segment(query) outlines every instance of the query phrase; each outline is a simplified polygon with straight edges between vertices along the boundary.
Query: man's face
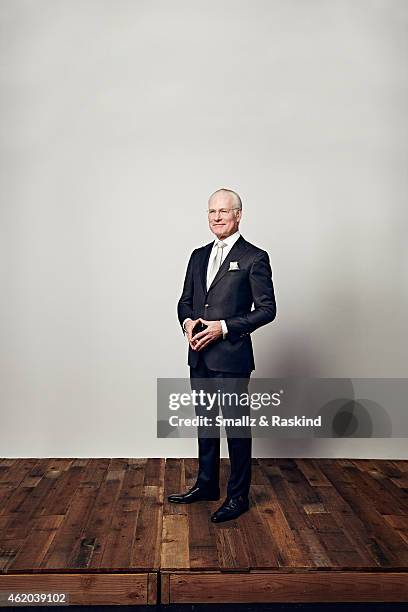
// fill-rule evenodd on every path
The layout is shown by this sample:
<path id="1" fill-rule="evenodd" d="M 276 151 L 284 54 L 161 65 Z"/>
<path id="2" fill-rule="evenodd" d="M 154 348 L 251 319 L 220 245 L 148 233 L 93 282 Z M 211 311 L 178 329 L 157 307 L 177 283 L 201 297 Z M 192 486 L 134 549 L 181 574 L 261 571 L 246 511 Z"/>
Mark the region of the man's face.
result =
<path id="1" fill-rule="evenodd" d="M 235 233 L 238 229 L 242 213 L 241 209 L 238 209 L 233 197 L 229 194 L 217 193 L 210 199 L 208 207 L 208 217 L 210 230 L 221 240 Z"/>

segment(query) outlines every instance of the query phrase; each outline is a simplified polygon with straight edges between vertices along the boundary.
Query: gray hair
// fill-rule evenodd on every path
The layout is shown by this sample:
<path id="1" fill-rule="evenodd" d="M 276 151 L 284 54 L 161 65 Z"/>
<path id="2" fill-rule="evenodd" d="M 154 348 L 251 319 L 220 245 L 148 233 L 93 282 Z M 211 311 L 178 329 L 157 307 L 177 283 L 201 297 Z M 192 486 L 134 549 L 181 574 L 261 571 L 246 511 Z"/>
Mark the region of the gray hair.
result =
<path id="1" fill-rule="evenodd" d="M 211 200 L 211 199 L 216 193 L 221 192 L 226 192 L 232 195 L 235 201 L 236 206 L 241 210 L 242 210 L 242 202 L 240 197 L 239 194 L 234 191 L 227 188 L 220 188 L 211 194 L 209 201 Z"/>

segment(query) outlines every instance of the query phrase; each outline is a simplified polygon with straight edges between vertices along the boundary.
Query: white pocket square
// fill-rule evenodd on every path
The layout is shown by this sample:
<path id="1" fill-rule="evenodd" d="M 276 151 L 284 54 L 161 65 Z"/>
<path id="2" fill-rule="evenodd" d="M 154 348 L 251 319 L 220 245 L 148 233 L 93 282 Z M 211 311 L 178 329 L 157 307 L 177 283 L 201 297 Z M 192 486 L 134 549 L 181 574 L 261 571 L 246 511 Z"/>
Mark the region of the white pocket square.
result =
<path id="1" fill-rule="evenodd" d="M 239 266 L 237 261 L 231 261 L 229 265 L 229 271 L 234 270 L 239 270 Z"/>

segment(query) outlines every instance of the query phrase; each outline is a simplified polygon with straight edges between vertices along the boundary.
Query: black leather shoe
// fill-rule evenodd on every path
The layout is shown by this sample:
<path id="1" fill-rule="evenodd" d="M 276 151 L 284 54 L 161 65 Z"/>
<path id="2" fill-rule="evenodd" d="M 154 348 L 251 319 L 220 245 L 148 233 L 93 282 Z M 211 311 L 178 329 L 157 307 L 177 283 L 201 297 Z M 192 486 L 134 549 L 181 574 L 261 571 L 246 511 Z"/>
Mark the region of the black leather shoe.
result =
<path id="1" fill-rule="evenodd" d="M 218 489 L 212 490 L 204 489 L 201 487 L 194 485 L 190 490 L 185 493 L 176 494 L 172 494 L 168 496 L 168 501 L 174 503 L 191 503 L 199 501 L 215 501 L 220 499 L 220 490 Z"/>
<path id="2" fill-rule="evenodd" d="M 227 499 L 224 502 L 216 512 L 212 514 L 211 521 L 217 523 L 228 521 L 237 518 L 249 509 L 249 499 L 240 496 L 239 497 Z"/>

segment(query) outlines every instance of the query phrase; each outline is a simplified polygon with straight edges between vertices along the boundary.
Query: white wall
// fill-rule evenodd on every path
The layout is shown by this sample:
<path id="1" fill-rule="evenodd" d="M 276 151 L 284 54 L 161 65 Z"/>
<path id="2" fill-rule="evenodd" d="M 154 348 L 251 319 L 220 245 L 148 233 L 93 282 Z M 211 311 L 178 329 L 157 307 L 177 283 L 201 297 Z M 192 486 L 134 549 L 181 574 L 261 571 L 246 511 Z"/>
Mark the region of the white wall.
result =
<path id="1" fill-rule="evenodd" d="M 223 184 L 239 191 L 244 202 L 243 236 L 270 252 L 279 312 L 275 322 L 254 334 L 256 376 L 407 377 L 407 333 L 408 279 L 407 239 L 407 42 L 408 4 L 403 0 L 226 0 L 220 1 L 84 0 L 1 0 L 0 96 L 1 289 L 1 405 L 0 450 L 1 456 L 196 456 L 195 440 L 156 440 L 156 377 L 187 377 L 186 350 L 175 312 L 190 250 L 211 240 L 205 213 L 208 194 Z M 255 456 L 309 456 L 408 457 L 406 439 L 254 441 Z"/>

